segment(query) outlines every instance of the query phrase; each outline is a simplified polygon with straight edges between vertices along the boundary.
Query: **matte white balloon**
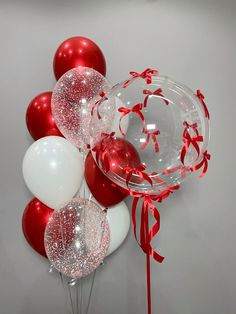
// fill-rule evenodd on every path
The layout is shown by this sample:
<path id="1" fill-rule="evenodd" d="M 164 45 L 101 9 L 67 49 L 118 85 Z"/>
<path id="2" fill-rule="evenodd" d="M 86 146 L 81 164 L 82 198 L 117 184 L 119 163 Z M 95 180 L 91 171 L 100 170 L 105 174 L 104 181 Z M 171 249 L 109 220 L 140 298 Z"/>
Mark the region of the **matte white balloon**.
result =
<path id="1" fill-rule="evenodd" d="M 71 200 L 79 189 L 82 181 L 84 169 L 83 164 L 83 158 L 78 149 L 63 137 L 53 136 L 49 136 L 40 139 L 33 143 L 28 149 L 24 157 L 23 164 L 23 174 L 26 185 L 35 197 L 48 206 L 57 210 L 61 208 Z"/>
<path id="2" fill-rule="evenodd" d="M 122 200 L 122 202 L 114 206 L 109 208 L 107 212 L 107 219 L 109 224 L 110 230 L 110 242 L 108 250 L 106 256 L 110 255 L 111 254 L 119 248 L 120 246 L 124 241 L 129 231 L 130 225 L 130 217 L 129 210 L 126 204 Z"/>
<path id="3" fill-rule="evenodd" d="M 129 231 L 130 225 L 130 215 L 129 210 L 126 204 L 123 201 L 118 204 L 112 207 L 108 208 L 107 213 L 107 219 L 109 224 L 110 230 L 110 242 L 108 250 L 106 256 L 110 255 L 111 254 L 120 247 L 120 246 L 124 241 Z M 79 192 L 79 196 L 86 198 L 91 198 L 94 202 L 99 204 L 103 209 L 104 207 L 95 200 L 92 195 L 87 185 L 85 180 L 84 179 Z"/>

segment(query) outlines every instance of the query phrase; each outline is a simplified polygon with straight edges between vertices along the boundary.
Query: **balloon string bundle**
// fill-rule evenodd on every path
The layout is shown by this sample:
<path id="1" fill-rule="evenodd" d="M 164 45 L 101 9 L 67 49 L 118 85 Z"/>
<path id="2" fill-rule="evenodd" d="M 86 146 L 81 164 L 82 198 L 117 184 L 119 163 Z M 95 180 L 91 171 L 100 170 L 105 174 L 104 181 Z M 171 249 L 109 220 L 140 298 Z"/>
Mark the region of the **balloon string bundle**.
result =
<path id="1" fill-rule="evenodd" d="M 152 313 L 150 259 L 162 264 L 164 257 L 151 245 L 160 230 L 160 214 L 156 205 L 180 188 L 183 181 L 196 171 L 202 169 L 200 178 L 206 174 L 211 156 L 208 152 L 209 132 L 209 113 L 204 96 L 200 89 L 195 92 L 186 86 L 160 74 L 157 70 L 149 68 L 141 72 L 131 71 L 129 77 L 112 87 L 105 77 L 106 65 L 103 53 L 95 43 L 85 37 L 73 37 L 66 40 L 58 47 L 53 60 L 53 69 L 57 82 L 52 92 L 41 93 L 30 102 L 26 114 L 26 122 L 29 132 L 36 141 L 27 150 L 23 162 L 23 175 L 27 186 L 35 197 L 26 207 L 22 219 L 23 232 L 28 242 L 37 252 L 46 257 L 59 273 L 71 278 L 76 285 L 76 301 L 73 305 L 71 286 L 67 286 L 73 314 L 81 312 L 84 306 L 83 297 L 84 285 L 81 279 L 93 273 L 92 282 L 86 314 L 88 314 L 96 270 L 106 257 L 119 247 L 127 235 L 130 223 L 130 218 L 127 207 L 122 200 L 129 195 L 133 197 L 131 214 L 135 238 L 146 256 L 147 290 L 147 298 L 148 314 Z M 138 216 L 140 221 L 138 231 Z M 76 280 L 81 280 L 80 286 Z"/>

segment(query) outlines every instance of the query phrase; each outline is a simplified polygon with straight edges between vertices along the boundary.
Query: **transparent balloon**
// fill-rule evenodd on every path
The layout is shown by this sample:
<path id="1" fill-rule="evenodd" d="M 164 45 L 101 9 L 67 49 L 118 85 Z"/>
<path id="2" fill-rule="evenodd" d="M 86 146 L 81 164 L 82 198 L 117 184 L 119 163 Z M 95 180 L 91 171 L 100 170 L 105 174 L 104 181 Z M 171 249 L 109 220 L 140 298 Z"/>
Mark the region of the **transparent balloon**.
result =
<path id="1" fill-rule="evenodd" d="M 95 202 L 80 198 L 75 198 L 59 212 L 54 212 L 47 225 L 44 238 L 45 248 L 48 258 L 53 266 L 60 272 L 69 277 L 74 278 L 81 278 L 86 276 L 95 270 L 102 262 L 106 255 L 110 241 L 110 234 L 109 225 L 106 217 L 106 213 Z"/>
<path id="2" fill-rule="evenodd" d="M 116 165 L 117 159 L 110 143 L 119 140 L 120 133 L 107 134 L 102 140 L 92 140 L 91 145 L 94 158 L 103 172 L 115 183 L 134 192 L 152 194 L 161 192 L 172 186 L 178 185 L 191 173 L 200 165 L 204 164 L 205 160 L 208 156 L 206 151 L 209 138 L 209 133 L 208 112 L 204 101 L 204 97 L 199 91 L 195 92 L 183 85 L 165 76 L 160 76 L 155 73 L 144 75 L 145 71 L 141 74 L 134 72 L 128 80 L 116 85 L 108 92 L 107 99 L 112 103 L 115 99 L 119 99 L 122 106 L 118 109 L 121 115 L 116 127 L 123 136 L 126 141 L 132 144 L 140 156 L 141 162 L 140 166 L 132 169 L 122 167 L 122 164 Z M 129 116 L 129 124 L 125 121 Z"/>
<path id="3" fill-rule="evenodd" d="M 101 99 L 101 93 L 107 93 L 111 87 L 105 78 L 98 72 L 94 69 L 81 66 L 70 70 L 61 77 L 54 88 L 52 96 L 52 112 L 57 126 L 63 135 L 82 151 L 86 150 L 90 142 L 91 137 L 100 139 L 101 133 L 109 131 L 112 125 L 115 111 L 115 105 L 111 102 L 104 102 L 99 108 L 99 114 L 98 116 L 96 105 L 93 110 L 94 104 Z"/>

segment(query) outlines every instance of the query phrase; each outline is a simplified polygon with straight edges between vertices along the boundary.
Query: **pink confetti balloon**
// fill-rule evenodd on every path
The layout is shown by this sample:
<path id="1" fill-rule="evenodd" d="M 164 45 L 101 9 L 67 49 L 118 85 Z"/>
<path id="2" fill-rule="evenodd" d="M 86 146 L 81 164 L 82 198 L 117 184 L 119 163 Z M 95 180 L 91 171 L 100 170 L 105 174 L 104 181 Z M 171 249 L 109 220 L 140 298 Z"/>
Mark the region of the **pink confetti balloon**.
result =
<path id="1" fill-rule="evenodd" d="M 115 105 L 111 102 L 103 102 L 102 106 L 99 106 L 99 116 L 95 111 L 92 116 L 92 106 L 101 98 L 100 94 L 102 93 L 106 94 L 110 90 L 110 86 L 105 78 L 98 72 L 94 69 L 81 66 L 70 70 L 61 77 L 54 88 L 52 96 L 52 112 L 57 126 L 63 135 L 78 148 L 82 150 L 85 150 L 90 142 L 91 138 L 99 138 L 103 132 L 108 132 L 113 122 Z"/>
<path id="2" fill-rule="evenodd" d="M 54 212 L 46 228 L 44 242 L 47 255 L 51 263 L 58 271 L 71 278 L 79 278 L 87 276 L 97 268 L 101 263 L 106 255 L 110 241 L 110 234 L 109 225 L 106 217 L 106 213 L 95 203 L 86 199 L 74 198 L 68 205 L 62 208 L 60 212 Z"/>

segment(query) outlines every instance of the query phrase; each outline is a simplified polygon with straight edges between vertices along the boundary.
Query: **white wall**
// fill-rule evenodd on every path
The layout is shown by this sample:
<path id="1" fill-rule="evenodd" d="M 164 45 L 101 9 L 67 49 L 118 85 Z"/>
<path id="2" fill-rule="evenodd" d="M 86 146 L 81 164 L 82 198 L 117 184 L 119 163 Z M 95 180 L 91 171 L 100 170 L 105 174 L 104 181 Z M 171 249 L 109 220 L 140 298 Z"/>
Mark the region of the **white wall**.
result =
<path id="1" fill-rule="evenodd" d="M 6 1 L 0 0 L 0 128 L 1 146 L 0 157 L 1 163 L 0 181 L 0 314 L 60 314 L 65 313 L 62 285 L 56 275 L 49 275 L 47 271 L 48 262 L 34 253 L 24 240 L 21 229 L 21 216 L 24 208 L 31 197 L 24 185 L 21 172 L 21 162 L 25 151 L 32 141 L 25 127 L 25 110 L 30 100 L 38 93 L 52 88 L 55 82 L 52 71 L 52 60 L 55 49 L 62 40 L 77 34 L 89 37 L 99 44 L 103 50 L 107 60 L 108 77 L 113 83 L 125 79 L 128 72 L 153 67 L 195 89 L 200 87 L 204 91 L 211 114 L 211 135 L 210 150 L 212 154 L 209 171 L 204 179 L 193 178 L 184 185 L 181 191 L 172 196 L 160 206 L 162 225 L 158 243 L 159 251 L 167 257 L 162 265 L 152 264 L 153 300 L 153 314 L 236 314 L 236 256 L 234 240 L 236 236 L 235 220 L 236 214 L 234 198 L 235 188 L 235 140 L 236 40 L 236 2 L 232 0 L 188 0 L 130 0 L 90 1 L 68 0 L 16 0 Z M 145 275 L 145 258 L 131 234 L 122 248 L 108 260 L 107 264 L 99 273 L 96 280 L 90 314 L 146 314 Z"/>

